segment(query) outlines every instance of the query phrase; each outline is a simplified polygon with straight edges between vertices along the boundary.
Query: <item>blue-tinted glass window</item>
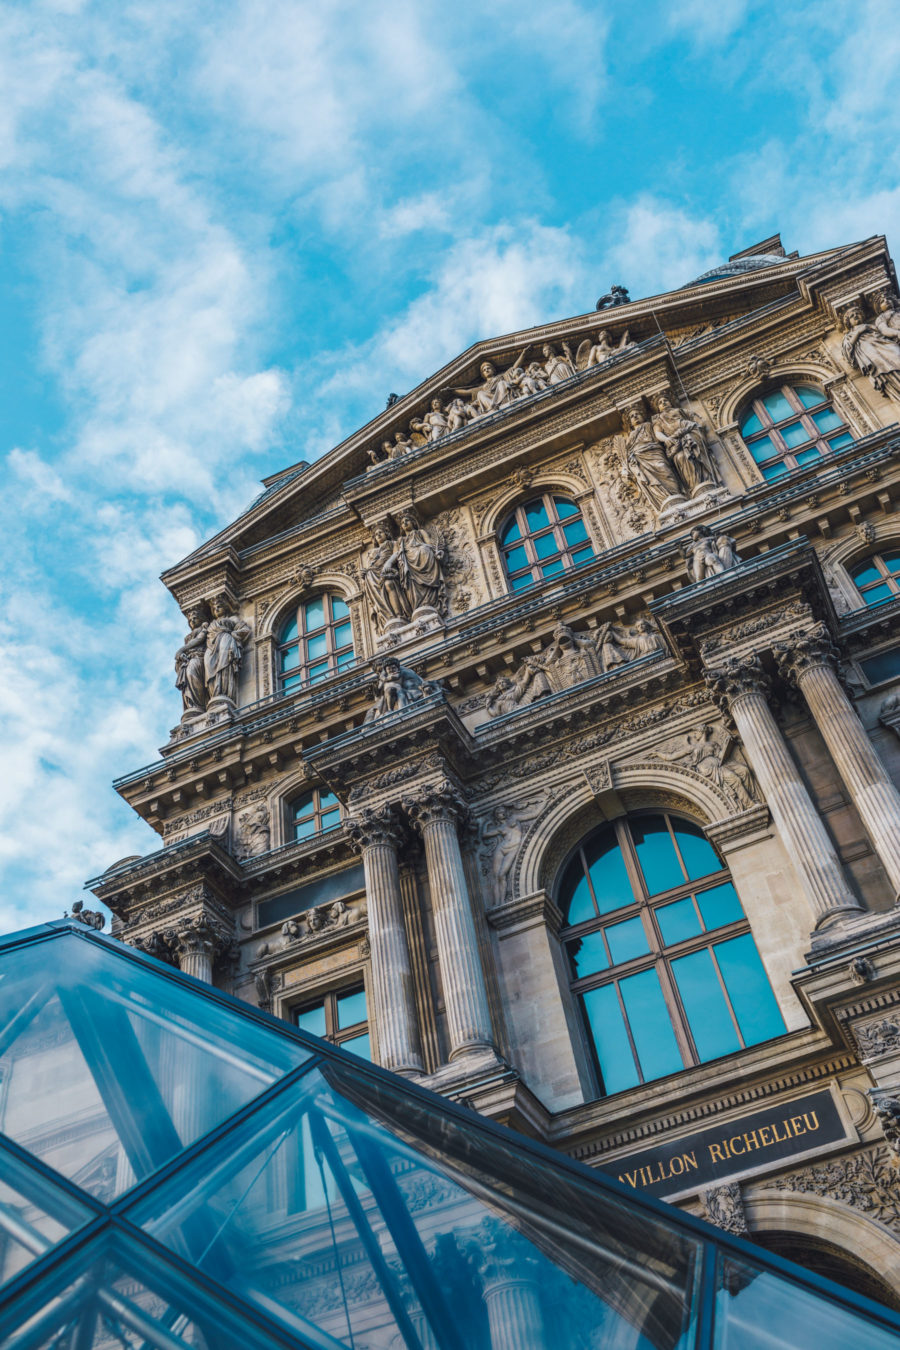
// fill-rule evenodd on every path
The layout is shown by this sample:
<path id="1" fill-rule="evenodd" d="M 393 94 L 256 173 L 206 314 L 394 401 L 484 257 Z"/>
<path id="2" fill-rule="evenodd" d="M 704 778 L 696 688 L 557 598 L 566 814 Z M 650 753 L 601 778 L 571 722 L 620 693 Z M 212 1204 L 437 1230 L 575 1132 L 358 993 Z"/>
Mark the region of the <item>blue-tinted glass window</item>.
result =
<path id="1" fill-rule="evenodd" d="M 785 1029 L 736 891 L 718 854 L 696 823 L 664 813 L 641 813 L 601 826 L 584 840 L 564 870 L 557 899 L 565 921 L 562 936 L 603 1090 L 610 1094 L 735 1051 L 781 1033 Z"/>
<path id="2" fill-rule="evenodd" d="M 852 443 L 853 439 L 844 421 L 825 395 L 809 386 L 784 385 L 754 398 L 738 418 L 741 434 L 766 481 L 771 481 Z"/>
<path id="3" fill-rule="evenodd" d="M 562 497 L 545 494 L 518 507 L 498 532 L 506 575 L 512 592 L 562 574 L 573 567 L 582 565 L 594 556 L 587 530 L 577 505 Z"/>
<path id="4" fill-rule="evenodd" d="M 866 606 L 874 606 L 900 595 L 900 552 L 875 553 L 851 570 L 850 575 Z"/>
<path id="5" fill-rule="evenodd" d="M 872 684 L 900 677 L 900 647 L 896 647 L 860 661 L 860 665 L 867 680 Z"/>
<path id="6" fill-rule="evenodd" d="M 301 1029 L 326 1039 L 368 1059 L 372 1058 L 368 1027 L 367 1001 L 365 990 L 361 985 L 329 991 L 316 999 L 299 1005 L 294 1014 L 296 1023 Z"/>
<path id="7" fill-rule="evenodd" d="M 289 804 L 290 829 L 293 839 L 298 840 L 307 838 L 334 828 L 340 823 L 340 807 L 336 797 L 331 793 L 317 787 L 296 798 Z"/>
<path id="8" fill-rule="evenodd" d="M 282 627 L 279 637 L 279 668 L 281 672 L 281 687 L 283 692 L 294 692 L 350 668 L 354 661 L 352 631 L 347 604 L 341 597 L 324 593 L 301 602 Z"/>

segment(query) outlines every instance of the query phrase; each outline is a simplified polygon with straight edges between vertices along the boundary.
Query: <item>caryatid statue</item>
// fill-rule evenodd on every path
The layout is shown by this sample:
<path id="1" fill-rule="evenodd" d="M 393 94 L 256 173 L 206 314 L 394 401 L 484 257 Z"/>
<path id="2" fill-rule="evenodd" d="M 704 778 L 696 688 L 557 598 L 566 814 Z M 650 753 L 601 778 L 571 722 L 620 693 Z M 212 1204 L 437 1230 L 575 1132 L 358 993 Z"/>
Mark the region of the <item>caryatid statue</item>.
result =
<path id="1" fill-rule="evenodd" d="M 843 313 L 842 322 L 845 332 L 842 344 L 843 355 L 850 365 L 869 377 L 875 388 L 885 396 L 900 402 L 900 312 L 895 308 L 891 298 L 884 296 L 879 298 L 880 309 L 873 325 L 867 322 L 861 304 L 853 304 Z"/>
<path id="2" fill-rule="evenodd" d="M 411 609 L 400 581 L 397 545 L 385 524 L 380 523 L 373 526 L 372 533 L 375 547 L 366 560 L 361 573 L 363 585 L 370 604 L 370 611 L 377 630 L 382 631 L 390 623 L 406 623 L 410 619 Z"/>
<path id="3" fill-rule="evenodd" d="M 183 701 L 183 722 L 201 715 L 206 711 L 208 697 L 205 676 L 205 653 L 207 641 L 208 627 L 200 608 L 196 607 L 188 610 L 187 617 L 190 629 L 182 645 L 175 654 L 175 684 L 181 693 Z"/>
<path id="4" fill-rule="evenodd" d="M 628 409 L 623 416 L 626 430 L 624 449 L 620 455 L 623 476 L 632 480 L 653 510 L 658 513 L 665 507 L 685 500 L 681 482 L 665 450 L 656 437 L 653 426 L 638 405 Z"/>
<path id="5" fill-rule="evenodd" d="M 218 595 L 211 601 L 212 619 L 208 627 L 204 664 L 204 674 L 210 704 L 219 699 L 232 708 L 237 703 L 238 677 L 243 657 L 244 646 L 249 639 L 252 631 L 248 623 L 229 611 L 229 603 L 224 595 Z"/>
<path id="6" fill-rule="evenodd" d="M 656 412 L 653 418 L 653 429 L 656 439 L 662 444 L 686 491 L 692 495 L 715 486 L 717 475 L 702 426 L 674 404 L 666 393 L 660 393 L 655 400 Z"/>

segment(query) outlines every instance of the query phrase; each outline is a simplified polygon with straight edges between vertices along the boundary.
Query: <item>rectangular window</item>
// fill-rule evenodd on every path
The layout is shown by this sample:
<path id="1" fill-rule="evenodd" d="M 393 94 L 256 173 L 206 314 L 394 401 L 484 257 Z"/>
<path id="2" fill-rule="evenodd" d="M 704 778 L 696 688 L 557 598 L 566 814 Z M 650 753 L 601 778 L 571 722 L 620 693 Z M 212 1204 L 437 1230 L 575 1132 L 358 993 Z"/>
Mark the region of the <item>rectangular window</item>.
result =
<path id="1" fill-rule="evenodd" d="M 294 1012 L 295 1022 L 299 1029 L 324 1038 L 337 1045 L 368 1060 L 372 1059 L 368 1022 L 366 993 L 362 984 L 332 991 L 317 999 L 301 1004 Z"/>

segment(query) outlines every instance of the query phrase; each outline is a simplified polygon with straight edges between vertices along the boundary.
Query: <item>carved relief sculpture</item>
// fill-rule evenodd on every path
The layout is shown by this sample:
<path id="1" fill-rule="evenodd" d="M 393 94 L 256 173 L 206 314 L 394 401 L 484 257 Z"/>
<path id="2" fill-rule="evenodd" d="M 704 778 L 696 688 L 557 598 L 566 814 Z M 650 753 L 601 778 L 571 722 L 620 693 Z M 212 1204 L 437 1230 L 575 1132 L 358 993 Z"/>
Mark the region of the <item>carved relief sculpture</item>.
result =
<path id="1" fill-rule="evenodd" d="M 181 646 L 175 654 L 175 683 L 182 695 L 183 705 L 182 722 L 189 721 L 205 714 L 208 696 L 205 674 L 205 652 L 207 643 L 208 625 L 204 620 L 202 609 L 192 608 L 187 615 L 190 630 Z"/>
<path id="2" fill-rule="evenodd" d="M 213 617 L 208 628 L 204 670 L 210 710 L 214 702 L 229 711 L 235 707 L 237 699 L 238 677 L 242 661 L 244 646 L 251 636 L 251 628 L 246 621 L 229 612 L 228 600 L 223 596 L 216 596 L 211 605 Z"/>
<path id="3" fill-rule="evenodd" d="M 561 356 L 551 344 L 545 344 L 542 348 L 542 354 L 544 358 L 543 368 L 548 385 L 553 386 L 572 378 L 575 374 L 575 359 L 568 344 L 562 343 L 564 355 Z"/>
<path id="4" fill-rule="evenodd" d="M 496 903 L 501 903 L 511 896 L 513 864 L 524 840 L 526 829 L 540 814 L 543 804 L 543 799 L 534 799 L 514 808 L 501 804 L 495 807 L 486 822 L 482 823 L 480 834 L 481 843 L 485 853 L 485 864 L 492 878 L 494 899 Z"/>
<path id="5" fill-rule="evenodd" d="M 851 367 L 868 376 L 876 389 L 886 397 L 900 402 L 900 312 L 895 306 L 892 297 L 880 297 L 880 311 L 874 324 L 867 323 L 861 304 L 850 305 L 842 316 L 842 325 L 846 331 L 841 345 L 844 358 Z"/>
<path id="6" fill-rule="evenodd" d="M 703 1191 L 704 1204 L 708 1221 L 723 1230 L 739 1236 L 747 1235 L 748 1231 L 740 1184 L 732 1181 Z"/>
<path id="7" fill-rule="evenodd" d="M 593 341 L 589 338 L 582 341 L 577 349 L 575 362 L 578 370 L 587 369 L 601 364 L 621 352 L 636 345 L 630 338 L 627 328 L 617 343 L 613 345 L 608 330 L 599 330 Z"/>
<path id="8" fill-rule="evenodd" d="M 365 900 L 350 903 L 339 899 L 309 910 L 292 919 L 285 921 L 278 936 L 260 943 L 256 954 L 260 958 L 273 955 L 317 937 L 340 932 L 345 929 L 356 926 L 366 921 L 368 912 Z"/>
<path id="9" fill-rule="evenodd" d="M 395 658 L 389 657 L 382 664 L 377 675 L 377 693 L 374 702 L 365 715 L 364 723 L 369 723 L 391 713 L 402 711 L 411 705 L 439 691 L 439 684 L 425 680 L 414 671 L 401 665 Z"/>
<path id="10" fill-rule="evenodd" d="M 410 612 L 400 583 L 396 555 L 396 545 L 386 525 L 378 524 L 372 530 L 375 547 L 365 561 L 361 571 L 363 586 L 370 604 L 370 613 L 377 631 L 381 632 L 392 623 L 404 624 L 408 621 Z"/>
<path id="11" fill-rule="evenodd" d="M 649 757 L 684 765 L 712 783 L 741 810 L 749 809 L 760 801 L 760 794 L 751 770 L 742 757 L 735 738 L 723 724 L 704 723 L 672 741 L 653 748 L 649 753 Z"/>
<path id="12" fill-rule="evenodd" d="M 241 860 L 260 855 L 270 849 L 270 826 L 268 809 L 262 802 L 239 816 L 237 824 L 237 840 L 234 855 Z"/>
<path id="13" fill-rule="evenodd" d="M 527 349 L 524 348 L 505 373 L 498 373 L 493 362 L 489 360 L 483 361 L 479 369 L 482 379 L 482 383 L 473 387 L 458 388 L 453 391 L 467 401 L 469 418 L 487 415 L 510 404 L 514 400 L 517 381 L 514 374 L 522 368 Z"/>
<path id="14" fill-rule="evenodd" d="M 401 535 L 395 546 L 398 578 L 410 615 L 413 620 L 421 609 L 442 613 L 445 606 L 443 564 L 444 554 L 443 541 L 435 530 L 430 531 L 421 526 L 415 514 L 410 510 L 400 516 Z"/>

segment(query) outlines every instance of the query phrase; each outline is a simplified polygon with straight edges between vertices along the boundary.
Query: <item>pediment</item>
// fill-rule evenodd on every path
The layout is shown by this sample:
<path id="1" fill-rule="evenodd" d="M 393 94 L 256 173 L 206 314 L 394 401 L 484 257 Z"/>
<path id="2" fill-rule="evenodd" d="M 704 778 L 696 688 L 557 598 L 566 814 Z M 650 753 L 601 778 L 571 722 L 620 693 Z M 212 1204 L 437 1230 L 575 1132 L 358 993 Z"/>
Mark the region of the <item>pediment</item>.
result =
<path id="1" fill-rule="evenodd" d="M 317 523 L 347 504 L 346 485 L 365 483 L 382 446 L 402 436 L 418 455 L 432 445 L 425 420 L 436 398 L 445 410 L 455 398 L 477 399 L 488 362 L 500 378 L 512 368 L 525 373 L 534 362 L 546 365 L 545 346 L 570 363 L 579 381 L 597 387 L 592 375 L 617 379 L 642 360 L 698 343 L 778 302 L 811 294 L 817 273 L 828 274 L 838 259 L 843 269 L 851 264 L 854 253 L 885 249 L 880 239 L 804 256 L 779 257 L 767 250 L 751 249 L 678 290 L 477 342 L 310 466 L 301 462 L 263 480 L 263 491 L 233 523 L 162 576 L 170 588 L 210 558 L 257 548 L 287 530 Z M 533 394 L 520 392 L 511 411 L 522 412 L 528 405 L 537 417 L 557 406 L 556 394 L 571 393 L 576 381 L 562 380 Z M 585 367 L 588 350 L 602 330 L 608 334 L 608 359 L 595 361 L 595 371 Z M 484 426 L 478 419 L 440 436 L 435 445 L 465 440 Z M 735 269 L 732 263 L 764 252 L 768 265 Z M 391 463 L 383 453 L 377 479 L 392 479 Z"/>

